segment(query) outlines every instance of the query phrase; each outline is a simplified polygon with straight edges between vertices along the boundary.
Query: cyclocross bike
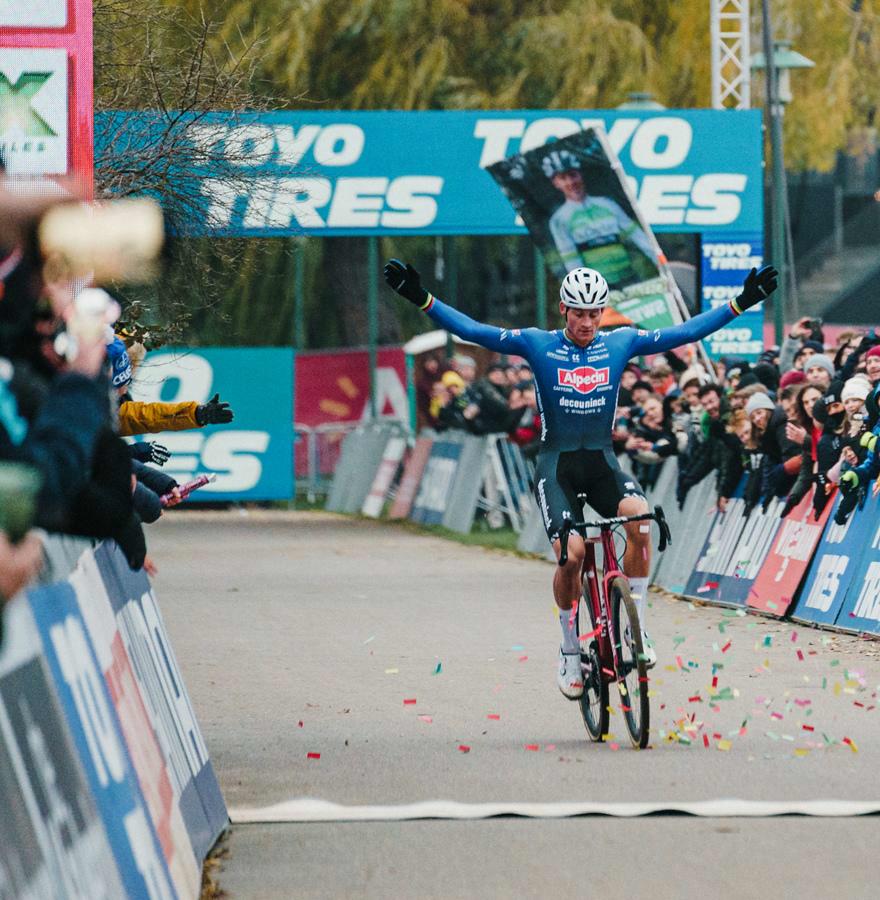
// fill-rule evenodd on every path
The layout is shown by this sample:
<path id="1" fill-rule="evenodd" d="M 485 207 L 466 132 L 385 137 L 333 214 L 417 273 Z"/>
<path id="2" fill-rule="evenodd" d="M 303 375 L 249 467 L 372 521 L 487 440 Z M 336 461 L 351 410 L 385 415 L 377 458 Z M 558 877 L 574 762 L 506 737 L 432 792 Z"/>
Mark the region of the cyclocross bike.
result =
<path id="1" fill-rule="evenodd" d="M 640 749 L 647 746 L 649 735 L 649 683 L 642 639 L 642 628 L 627 578 L 620 568 L 615 545 L 615 529 L 627 523 L 652 520 L 658 524 L 660 531 L 659 552 L 663 552 L 672 539 L 662 508 L 657 506 L 652 513 L 587 522 L 566 521 L 560 534 L 561 550 L 559 565 L 564 566 L 568 559 L 567 545 L 570 532 L 575 531 L 585 539 L 586 549 L 582 573 L 583 601 L 578 604 L 577 625 L 584 679 L 584 692 L 579 701 L 584 723 L 592 741 L 602 742 L 608 734 L 610 712 L 609 703 L 609 684 L 616 682 L 620 696 L 620 705 L 633 745 Z M 595 547 L 598 543 L 602 549 L 603 574 L 600 582 L 597 570 Z M 589 528 L 599 528 L 599 537 L 587 537 Z"/>

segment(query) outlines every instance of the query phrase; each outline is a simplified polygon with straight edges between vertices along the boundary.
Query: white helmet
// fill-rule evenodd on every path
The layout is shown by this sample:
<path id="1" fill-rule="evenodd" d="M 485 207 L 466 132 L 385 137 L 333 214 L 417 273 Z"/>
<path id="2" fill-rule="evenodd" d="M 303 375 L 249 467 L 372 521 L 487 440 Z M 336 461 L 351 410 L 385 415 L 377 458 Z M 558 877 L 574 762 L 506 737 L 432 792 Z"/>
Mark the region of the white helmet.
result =
<path id="1" fill-rule="evenodd" d="M 570 308 L 587 309 L 600 309 L 608 306 L 609 292 L 609 286 L 604 277 L 596 270 L 584 267 L 580 267 L 568 272 L 562 282 L 560 288 L 560 298 L 563 304 Z"/>

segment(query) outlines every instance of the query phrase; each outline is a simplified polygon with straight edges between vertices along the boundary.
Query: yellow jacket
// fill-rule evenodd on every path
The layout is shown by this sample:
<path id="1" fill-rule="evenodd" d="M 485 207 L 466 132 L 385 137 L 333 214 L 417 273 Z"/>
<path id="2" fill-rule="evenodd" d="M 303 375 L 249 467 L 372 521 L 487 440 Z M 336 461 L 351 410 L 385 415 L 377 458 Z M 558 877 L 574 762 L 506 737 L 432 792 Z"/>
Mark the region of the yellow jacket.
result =
<path id="1" fill-rule="evenodd" d="M 120 404 L 118 413 L 119 417 L 119 432 L 121 436 L 127 436 L 166 431 L 177 431 L 201 427 L 196 420 L 197 402 L 193 401 L 176 403 L 127 401 Z"/>

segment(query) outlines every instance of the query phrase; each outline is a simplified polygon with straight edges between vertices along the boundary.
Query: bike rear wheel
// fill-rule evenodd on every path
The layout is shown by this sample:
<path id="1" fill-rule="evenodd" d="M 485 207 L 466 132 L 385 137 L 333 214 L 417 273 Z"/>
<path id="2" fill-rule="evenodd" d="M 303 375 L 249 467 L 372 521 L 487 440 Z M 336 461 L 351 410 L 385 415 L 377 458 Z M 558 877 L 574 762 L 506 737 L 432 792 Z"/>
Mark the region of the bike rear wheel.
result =
<path id="1" fill-rule="evenodd" d="M 646 748 L 649 738 L 649 706 L 647 670 L 642 638 L 642 632 L 635 603 L 632 598 L 628 582 L 623 578 L 618 577 L 613 580 L 610 587 L 611 608 L 618 669 L 617 674 L 621 700 L 621 707 L 632 742 L 638 748 Z"/>
<path id="2" fill-rule="evenodd" d="M 578 702 L 586 729 L 591 739 L 596 742 L 602 742 L 607 734 L 609 725 L 609 701 L 608 682 L 602 677 L 601 662 L 598 651 L 598 640 L 595 636 L 584 642 L 580 642 L 584 687 L 584 691 Z M 582 599 L 578 605 L 578 636 L 589 634 L 595 630 L 596 624 L 593 620 L 593 612 L 589 594 L 585 586 Z"/>

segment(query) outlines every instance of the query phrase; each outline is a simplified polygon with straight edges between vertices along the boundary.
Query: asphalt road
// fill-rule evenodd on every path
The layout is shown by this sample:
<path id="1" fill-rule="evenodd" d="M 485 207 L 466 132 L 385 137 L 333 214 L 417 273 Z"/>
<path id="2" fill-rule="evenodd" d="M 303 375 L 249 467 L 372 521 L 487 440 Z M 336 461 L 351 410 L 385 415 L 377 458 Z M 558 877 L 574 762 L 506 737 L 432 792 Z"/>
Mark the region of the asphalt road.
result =
<path id="1" fill-rule="evenodd" d="M 156 590 L 229 808 L 260 807 L 308 795 L 345 804 L 402 804 L 441 798 L 466 802 L 687 801 L 735 797 L 753 800 L 880 799 L 879 644 L 652 596 L 648 624 L 660 658 L 652 680 L 653 742 L 647 751 L 630 750 L 621 716 L 612 717 L 613 743 L 590 745 L 576 705 L 562 699 L 553 679 L 559 632 L 549 589 L 550 564 L 464 546 L 394 527 L 316 513 L 169 514 L 150 533 L 151 550 L 160 568 Z M 846 897 L 876 897 L 874 866 L 880 819 L 699 819 L 666 816 L 624 821 L 607 818 L 246 825 L 233 827 L 219 884 L 232 897 L 533 897 L 560 890 L 588 894 L 601 888 L 638 897 L 821 897 L 834 890 Z"/>

